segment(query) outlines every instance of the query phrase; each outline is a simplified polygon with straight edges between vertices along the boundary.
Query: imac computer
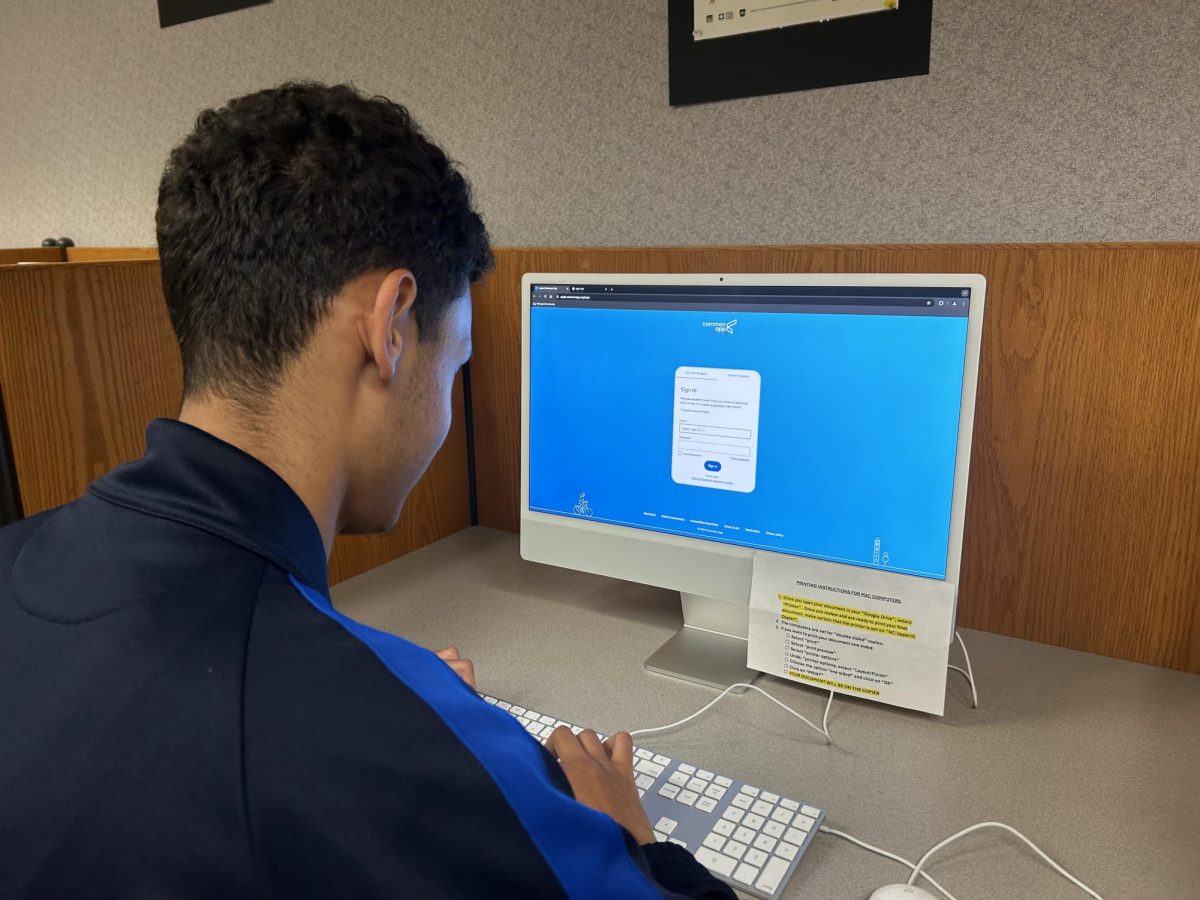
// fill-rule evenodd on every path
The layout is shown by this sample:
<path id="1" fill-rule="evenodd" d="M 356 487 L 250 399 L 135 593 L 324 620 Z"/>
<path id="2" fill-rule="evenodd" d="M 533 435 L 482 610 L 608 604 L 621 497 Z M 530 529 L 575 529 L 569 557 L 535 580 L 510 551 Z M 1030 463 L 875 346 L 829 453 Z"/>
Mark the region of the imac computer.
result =
<path id="1" fill-rule="evenodd" d="M 985 287 L 981 275 L 609 275 L 528 273 L 523 280 L 521 548 L 523 558 L 680 591 L 684 627 L 645 663 L 648 669 L 715 686 L 750 680 L 757 674 L 745 665 L 753 554 L 768 551 L 958 583 Z"/>

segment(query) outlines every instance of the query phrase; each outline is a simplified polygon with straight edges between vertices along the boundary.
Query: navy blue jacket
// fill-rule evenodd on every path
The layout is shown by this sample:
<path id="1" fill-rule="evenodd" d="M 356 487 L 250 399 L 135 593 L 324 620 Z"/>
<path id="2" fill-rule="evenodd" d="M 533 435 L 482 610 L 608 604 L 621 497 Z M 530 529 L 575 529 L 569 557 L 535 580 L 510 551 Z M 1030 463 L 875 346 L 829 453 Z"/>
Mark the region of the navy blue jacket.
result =
<path id="1" fill-rule="evenodd" d="M 0 530 L 0 897 L 582 897 L 733 896 L 683 849 L 667 843 L 641 847 L 613 821 L 575 801 L 556 761 L 507 714 L 484 703 L 432 652 L 344 617 L 330 603 L 323 543 L 310 513 L 284 481 L 259 461 L 191 426 L 162 419 L 149 425 L 146 456 L 98 479 L 81 499 Z"/>

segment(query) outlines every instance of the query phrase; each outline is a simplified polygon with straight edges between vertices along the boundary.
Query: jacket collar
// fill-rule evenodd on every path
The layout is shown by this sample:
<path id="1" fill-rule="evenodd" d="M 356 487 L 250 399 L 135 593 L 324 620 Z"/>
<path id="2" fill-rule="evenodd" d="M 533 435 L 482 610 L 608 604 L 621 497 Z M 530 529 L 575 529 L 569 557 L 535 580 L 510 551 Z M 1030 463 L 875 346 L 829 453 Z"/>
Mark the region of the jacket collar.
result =
<path id="1" fill-rule="evenodd" d="M 196 427 L 175 420 L 155 419 L 147 427 L 145 456 L 118 468 L 93 483 L 89 490 L 93 495 L 116 504 L 197 527 L 242 546 L 270 560 L 323 594 L 328 594 L 326 554 L 320 532 L 307 507 L 281 477 L 258 459 Z"/>

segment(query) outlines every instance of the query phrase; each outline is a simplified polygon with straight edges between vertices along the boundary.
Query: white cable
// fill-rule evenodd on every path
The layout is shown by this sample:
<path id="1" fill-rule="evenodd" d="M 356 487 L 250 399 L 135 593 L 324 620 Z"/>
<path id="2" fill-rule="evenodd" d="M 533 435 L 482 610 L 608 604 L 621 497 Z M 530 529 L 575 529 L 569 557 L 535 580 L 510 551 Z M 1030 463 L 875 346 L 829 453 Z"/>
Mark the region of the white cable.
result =
<path id="1" fill-rule="evenodd" d="M 955 666 L 949 667 L 963 673 L 968 679 L 972 692 L 973 708 L 978 708 L 978 697 L 976 683 L 970 661 L 969 654 L 959 631 L 955 629 L 955 636 L 963 652 L 966 665 L 966 672 Z"/>
<path id="2" fill-rule="evenodd" d="M 824 730 L 787 706 L 770 694 L 758 687 L 747 683 L 736 683 L 727 687 L 715 698 L 694 713 L 678 721 L 663 726 L 633 730 L 629 732 L 631 736 L 649 734 L 669 730 L 684 724 L 696 718 L 705 712 L 732 691 L 738 688 L 754 690 L 761 694 L 824 736 L 828 744 L 832 744 L 831 736 Z M 826 708 L 826 718 L 832 699 L 832 693 Z"/>
<path id="3" fill-rule="evenodd" d="M 906 883 L 912 885 L 919 875 L 925 875 L 921 870 L 930 857 L 937 851 L 954 841 L 976 830 L 987 827 L 996 827 L 1011 833 L 1023 841 L 1057 872 L 1096 900 L 1102 900 L 1100 895 L 1073 876 L 1052 859 L 1028 838 L 1014 828 L 1003 823 L 989 821 L 976 824 L 962 830 L 937 844 L 924 854 L 913 869 L 912 873 Z"/>
<path id="4" fill-rule="evenodd" d="M 916 865 L 903 858 L 869 844 L 844 832 L 822 825 L 818 830 L 842 838 L 864 849 L 900 863 L 911 870 L 916 870 Z M 948 900 L 956 900 L 956 898 L 924 871 L 919 874 L 942 894 Z"/>
<path id="5" fill-rule="evenodd" d="M 822 730 L 827 740 L 828 745 L 833 743 L 828 729 L 828 719 L 834 697 L 834 691 L 830 690 L 829 697 L 824 712 L 822 722 Z"/>

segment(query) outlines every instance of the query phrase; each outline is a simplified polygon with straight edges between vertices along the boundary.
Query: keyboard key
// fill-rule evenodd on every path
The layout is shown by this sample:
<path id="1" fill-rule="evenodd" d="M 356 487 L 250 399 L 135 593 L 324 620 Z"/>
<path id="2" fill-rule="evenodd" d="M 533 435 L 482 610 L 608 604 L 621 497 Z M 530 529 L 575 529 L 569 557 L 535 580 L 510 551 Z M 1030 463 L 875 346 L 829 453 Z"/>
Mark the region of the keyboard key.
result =
<path id="1" fill-rule="evenodd" d="M 658 790 L 658 794 L 669 799 L 674 799 L 680 790 L 678 786 L 670 784 L 665 784 Z"/>
<path id="2" fill-rule="evenodd" d="M 732 805 L 737 808 L 744 810 L 749 808 L 753 802 L 751 798 L 744 794 L 737 794 L 732 801 Z"/>
<path id="3" fill-rule="evenodd" d="M 750 849 L 745 856 L 745 861 L 750 864 L 761 867 L 768 857 L 763 851 L 755 849 Z"/>
<path id="4" fill-rule="evenodd" d="M 768 853 L 773 851 L 778 842 L 776 839 L 766 834 L 761 834 L 754 840 L 754 847 Z"/>
<path id="5" fill-rule="evenodd" d="M 705 847 L 700 847 L 695 854 L 695 858 L 709 870 L 723 876 L 730 876 L 736 864 L 736 860 Z"/>
<path id="6" fill-rule="evenodd" d="M 641 772 L 652 776 L 656 778 L 664 772 L 664 767 L 646 760 L 639 760 L 634 767 L 635 771 Z"/>
<path id="7" fill-rule="evenodd" d="M 556 726 L 556 719 L 552 716 L 547 715 L 543 715 L 538 718 L 540 722 L 545 725 Z"/>
<path id="8" fill-rule="evenodd" d="M 555 723 L 555 728 L 560 727 L 565 727 L 570 728 L 570 723 L 560 720 Z"/>
<path id="9" fill-rule="evenodd" d="M 497 701 L 496 699 L 489 696 L 484 695 L 483 698 L 489 705 L 496 705 Z"/>
<path id="10" fill-rule="evenodd" d="M 709 784 L 705 791 L 705 795 L 715 800 L 719 800 L 722 799 L 728 789 L 715 784 Z"/>
<path id="11" fill-rule="evenodd" d="M 731 839 L 726 844 L 723 851 L 726 855 L 732 856 L 736 859 L 740 859 L 747 849 L 746 845 Z"/>
<path id="12" fill-rule="evenodd" d="M 695 805 L 695 807 L 703 812 L 711 812 L 717 807 L 717 800 L 706 796 L 699 798 Z"/>
<path id="13" fill-rule="evenodd" d="M 668 779 L 669 783 L 680 786 L 685 786 L 688 781 L 688 775 L 677 770 L 671 774 Z"/>
<path id="14" fill-rule="evenodd" d="M 784 838 L 787 842 L 799 845 L 802 845 L 807 837 L 807 834 L 795 828 L 789 828 L 786 832 Z"/>
<path id="15" fill-rule="evenodd" d="M 786 799 L 781 800 L 781 806 L 788 810 L 794 811 L 799 808 L 799 804 L 796 800 Z"/>
<path id="16" fill-rule="evenodd" d="M 581 726 L 572 725 L 570 729 L 573 734 L 577 735 L 581 733 L 583 729 Z"/>
<path id="17" fill-rule="evenodd" d="M 709 783 L 694 777 L 687 782 L 687 788 L 692 791 L 699 793 L 704 793 Z"/>
<path id="18" fill-rule="evenodd" d="M 801 808 L 801 813 L 814 819 L 819 818 L 820 814 L 820 810 L 810 806 L 806 805 Z"/>
<path id="19" fill-rule="evenodd" d="M 524 715 L 531 720 L 538 720 L 541 714 L 531 709 L 525 711 Z"/>
<path id="20" fill-rule="evenodd" d="M 722 814 L 722 818 L 735 823 L 739 823 L 744 815 L 744 811 L 740 809 L 732 807 L 728 807 Z"/>
<path id="21" fill-rule="evenodd" d="M 697 777 L 707 781 L 711 781 L 714 777 L 714 773 L 703 769 L 699 769 L 696 773 Z"/>
<path id="22" fill-rule="evenodd" d="M 776 849 L 776 854 L 788 860 L 792 860 L 796 857 L 799 848 L 794 845 L 785 842 L 781 842 Z"/>
<path id="23" fill-rule="evenodd" d="M 661 842 L 667 840 L 667 835 L 664 834 L 658 831 L 654 831 L 655 840 Z"/>
<path id="24" fill-rule="evenodd" d="M 639 748 L 634 751 L 636 757 L 640 759 L 652 760 L 653 754 L 648 750 Z"/>
<path id="25" fill-rule="evenodd" d="M 512 709 L 511 704 L 505 701 L 496 700 L 496 705 L 500 708 L 507 711 Z"/>
<path id="26" fill-rule="evenodd" d="M 715 780 L 716 784 L 726 788 L 732 787 L 732 779 L 725 776 L 716 776 Z"/>
<path id="27" fill-rule="evenodd" d="M 522 707 L 513 705 L 508 709 L 513 715 L 522 716 L 526 714 L 526 709 Z"/>
<path id="28" fill-rule="evenodd" d="M 659 765 L 668 766 L 672 761 L 670 758 L 660 754 L 653 755 L 653 761 Z"/>
<path id="29" fill-rule="evenodd" d="M 744 784 L 740 789 L 740 793 L 746 794 L 752 797 L 757 797 L 759 794 L 759 788 L 753 787 Z"/>
<path id="30" fill-rule="evenodd" d="M 644 789 L 642 790 L 649 789 L 654 783 L 655 779 L 647 775 L 639 773 L 636 777 L 636 783 L 638 787 Z"/>
<path id="31" fill-rule="evenodd" d="M 752 843 L 756 836 L 754 831 L 743 826 L 736 829 L 733 835 L 734 839 L 742 843 L 747 844 Z"/>
<path id="32" fill-rule="evenodd" d="M 761 798 L 767 802 L 773 804 L 777 803 L 780 800 L 779 795 L 770 792 L 762 791 Z"/>
<path id="33" fill-rule="evenodd" d="M 772 820 L 780 823 L 785 826 L 789 824 L 793 817 L 793 813 L 781 806 L 775 809 L 771 816 Z"/>
<path id="34" fill-rule="evenodd" d="M 733 823 L 724 819 L 720 819 L 713 825 L 713 830 L 720 835 L 727 837 L 733 834 L 735 827 Z"/>
<path id="35" fill-rule="evenodd" d="M 755 886 L 759 890 L 769 893 L 775 892 L 778 888 L 789 867 L 789 862 L 778 857 L 774 857 L 767 864 Z"/>
<path id="36" fill-rule="evenodd" d="M 695 774 L 696 770 L 694 766 L 687 764 L 681 764 L 678 766 L 678 770 L 688 775 Z"/>
<path id="37" fill-rule="evenodd" d="M 714 832 L 704 838 L 703 845 L 715 851 L 720 851 L 726 842 L 726 838 Z"/>
<path id="38" fill-rule="evenodd" d="M 644 797 L 645 793 L 645 789 L 639 788 L 637 789 L 639 798 L 640 798 Z"/>
<path id="39" fill-rule="evenodd" d="M 688 845 L 683 841 L 674 837 L 669 838 L 669 842 L 679 845 L 686 849 Z"/>
<path id="40" fill-rule="evenodd" d="M 658 821 L 654 827 L 656 831 L 660 831 L 667 835 L 669 835 L 673 833 L 678 824 L 676 821 L 664 816 Z"/>
<path id="41" fill-rule="evenodd" d="M 796 815 L 792 822 L 792 826 L 795 828 L 805 832 L 809 832 L 815 822 L 814 819 L 804 815 Z"/>
<path id="42" fill-rule="evenodd" d="M 784 827 L 781 823 L 773 821 L 768 821 L 763 828 L 763 833 L 775 838 L 778 838 L 782 836 L 784 832 Z"/>
<path id="43" fill-rule="evenodd" d="M 733 875 L 734 880 L 749 886 L 753 884 L 755 880 L 759 875 L 760 870 L 743 862 L 737 869 Z"/>
<path id="44" fill-rule="evenodd" d="M 753 804 L 752 811 L 756 814 L 762 816 L 768 816 L 772 813 L 773 806 L 772 804 L 760 799 Z"/>
<path id="45" fill-rule="evenodd" d="M 748 813 L 743 820 L 743 824 L 747 827 L 756 830 L 760 829 L 765 821 L 762 817 L 756 814 Z"/>
<path id="46" fill-rule="evenodd" d="M 540 737 L 544 739 L 548 739 L 553 733 L 555 729 L 555 725 L 544 725 L 540 733 Z"/>
<path id="47" fill-rule="evenodd" d="M 526 731 L 534 735 L 540 736 L 542 726 L 536 722 L 530 722 L 524 726 Z"/>
<path id="48" fill-rule="evenodd" d="M 694 805 L 695 801 L 698 799 L 699 795 L 692 791 L 688 790 L 683 790 L 675 798 L 677 802 L 690 806 Z"/>

